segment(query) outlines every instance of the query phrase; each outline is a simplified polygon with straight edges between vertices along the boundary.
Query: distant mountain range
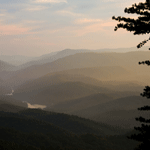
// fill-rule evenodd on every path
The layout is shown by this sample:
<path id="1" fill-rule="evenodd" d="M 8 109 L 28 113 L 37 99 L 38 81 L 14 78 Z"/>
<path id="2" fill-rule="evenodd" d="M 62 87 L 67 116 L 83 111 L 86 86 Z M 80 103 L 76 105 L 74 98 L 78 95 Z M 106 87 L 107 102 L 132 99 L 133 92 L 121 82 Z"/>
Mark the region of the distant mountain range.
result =
<path id="1" fill-rule="evenodd" d="M 32 57 L 19 55 L 0 55 L 0 60 L 1 60 L 10 64 L 15 65 L 13 66 L 18 66 L 32 60 L 36 59 L 36 57 Z"/>
<path id="2" fill-rule="evenodd" d="M 49 63 L 38 65 L 32 65 L 29 67 L 15 71 L 9 72 L 8 71 L 4 71 L 0 74 L 0 78 L 1 78 L 8 81 L 11 86 L 15 86 L 21 84 L 26 81 L 35 79 L 43 76 L 49 73 L 58 72 L 66 70 L 71 70 L 72 73 L 71 69 L 79 69 L 72 71 L 74 72 L 76 71 L 84 75 L 92 74 L 89 76 L 101 80 L 103 76 L 103 79 L 112 80 L 116 80 L 115 78 L 120 79 L 118 78 L 122 78 L 125 80 L 135 80 L 141 82 L 145 82 L 149 81 L 148 72 L 147 68 L 143 66 L 142 67 L 138 65 L 138 62 L 149 58 L 150 57 L 150 53 L 148 52 L 129 52 L 127 53 L 79 53 L 77 54 L 64 57 Z M 146 76 L 144 77 L 146 78 L 141 78 L 142 75 Z M 89 71 L 85 69 L 90 68 Z M 102 70 L 98 72 L 98 69 Z M 98 67 L 102 67 L 102 68 L 98 68 Z M 147 74 L 144 73 L 146 72 Z"/>
<path id="3" fill-rule="evenodd" d="M 136 111 L 137 107 L 147 103 L 147 101 L 142 101 L 142 97 L 138 98 L 145 85 L 149 83 L 150 81 L 149 75 L 150 71 L 147 66 L 141 65 L 143 66 L 138 65 L 138 61 L 149 60 L 150 56 L 150 53 L 145 51 L 134 51 L 126 52 L 122 49 L 125 53 L 113 52 L 109 52 L 112 50 L 99 50 L 95 51 L 85 50 L 72 50 L 68 49 L 61 51 L 52 53 L 35 58 L 21 58 L 25 63 L 19 66 L 14 66 L 3 61 L 0 61 L 0 95 L 6 99 L 8 98 L 7 94 L 11 93 L 13 88 L 14 92 L 9 98 L 18 104 L 16 110 L 20 106 L 24 108 L 24 104 L 27 108 L 27 104 L 21 103 L 26 100 L 28 103 L 46 105 L 45 110 L 76 115 L 93 120 L 98 122 L 102 121 L 109 124 L 125 127 L 129 126 L 131 128 L 136 124 L 134 118 L 140 114 Z M 0 109 L 6 111 L 11 107 L 11 111 L 14 111 L 14 106 L 9 106 L 12 104 L 3 104 Z M 120 119 L 124 117 L 124 121 Z"/>
<path id="4" fill-rule="evenodd" d="M 48 63 L 58 59 L 64 57 L 78 53 L 96 52 L 100 53 L 106 52 L 113 52 L 122 53 L 134 51 L 138 51 L 136 47 L 133 47 L 129 48 L 124 48 L 108 49 L 108 48 L 96 50 L 80 49 L 65 49 L 61 51 L 51 52 L 52 53 L 41 55 L 43 56 L 36 57 L 17 55 L 0 55 L 0 60 L 6 62 L 15 66 L 21 66 L 17 68 L 19 69 L 23 67 L 28 67 L 32 65 L 36 65 L 41 64 Z M 143 47 L 139 50 L 142 51 L 148 50 L 149 47 Z"/>

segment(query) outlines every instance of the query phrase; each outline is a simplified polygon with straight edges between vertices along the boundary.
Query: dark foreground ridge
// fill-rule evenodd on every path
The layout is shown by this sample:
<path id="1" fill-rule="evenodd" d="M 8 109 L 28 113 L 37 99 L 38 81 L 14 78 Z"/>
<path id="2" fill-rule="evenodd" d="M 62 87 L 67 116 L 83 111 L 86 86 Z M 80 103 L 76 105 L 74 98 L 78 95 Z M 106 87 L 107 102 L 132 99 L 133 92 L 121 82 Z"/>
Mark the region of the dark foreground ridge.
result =
<path id="1" fill-rule="evenodd" d="M 98 123 L 90 120 L 81 118 L 76 116 L 72 116 L 60 113 L 49 112 L 41 110 L 32 109 L 28 109 L 16 107 L 19 111 L 15 113 L 10 112 L 0 111 L 0 121 L 1 119 L 0 126 L 0 149 L 18 150 L 22 149 L 22 150 L 26 149 L 41 150 L 60 150 L 58 149 L 67 150 L 128 150 L 132 150 L 138 143 L 132 140 L 127 139 L 126 136 L 131 134 L 130 131 L 125 130 Z"/>

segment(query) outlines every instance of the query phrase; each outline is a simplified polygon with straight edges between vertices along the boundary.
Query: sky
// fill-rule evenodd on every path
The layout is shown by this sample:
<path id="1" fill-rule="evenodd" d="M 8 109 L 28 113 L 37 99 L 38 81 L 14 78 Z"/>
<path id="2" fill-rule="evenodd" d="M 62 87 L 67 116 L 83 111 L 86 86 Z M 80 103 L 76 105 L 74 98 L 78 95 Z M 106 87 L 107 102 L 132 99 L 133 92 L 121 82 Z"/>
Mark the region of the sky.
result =
<path id="1" fill-rule="evenodd" d="M 133 0 L 0 0 L 0 55 L 17 55 L 34 56 L 38 56 L 49 53 L 66 49 L 89 49 L 93 50 L 107 48 L 115 48 L 134 47 L 138 44 L 143 40 L 148 38 L 148 35 L 133 35 L 133 33 L 120 29 L 116 32 L 114 31 L 115 25 L 119 22 L 112 20 L 112 16 L 122 16 L 135 17 L 131 14 L 124 14 L 124 8 L 131 6 L 135 3 L 139 3 L 139 1 Z M 144 0 L 140 1 L 144 3 Z"/>

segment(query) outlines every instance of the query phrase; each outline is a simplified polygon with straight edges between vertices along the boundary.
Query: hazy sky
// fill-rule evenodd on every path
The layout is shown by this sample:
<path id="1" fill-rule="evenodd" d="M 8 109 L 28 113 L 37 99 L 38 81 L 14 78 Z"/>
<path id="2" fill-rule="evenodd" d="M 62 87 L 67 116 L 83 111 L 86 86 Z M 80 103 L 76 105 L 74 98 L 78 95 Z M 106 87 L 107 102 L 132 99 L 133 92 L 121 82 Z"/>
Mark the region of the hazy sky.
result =
<path id="1" fill-rule="evenodd" d="M 145 36 L 135 36 L 131 33 L 121 29 L 116 32 L 115 33 L 114 28 L 117 23 L 118 22 L 111 19 L 113 15 L 118 16 L 135 16 L 133 15 L 129 15 L 124 13 L 124 8 L 130 6 L 134 3 L 138 3 L 140 1 L 130 0 L 0 0 L 0 54 L 3 55 L 7 54 L 12 55 L 20 55 L 37 56 L 55 51 L 62 50 L 67 48 L 76 49 L 93 49 L 110 48 L 131 47 L 135 47 L 140 41 L 145 39 L 149 35 Z"/>

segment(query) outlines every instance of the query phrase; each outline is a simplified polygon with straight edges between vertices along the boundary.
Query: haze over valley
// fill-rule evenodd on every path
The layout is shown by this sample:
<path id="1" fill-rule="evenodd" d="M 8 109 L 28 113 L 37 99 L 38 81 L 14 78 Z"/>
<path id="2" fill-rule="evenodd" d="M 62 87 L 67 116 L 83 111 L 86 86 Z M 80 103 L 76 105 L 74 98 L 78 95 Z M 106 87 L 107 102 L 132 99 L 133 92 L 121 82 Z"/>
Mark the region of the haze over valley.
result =
<path id="1" fill-rule="evenodd" d="M 105 123 L 109 123 L 115 125 L 113 121 L 109 121 L 111 115 L 116 116 L 115 112 L 119 111 L 123 113 L 118 113 L 118 115 L 123 115 L 133 118 L 137 115 L 128 115 L 128 113 L 134 114 L 131 111 L 136 111 L 137 107 L 144 103 L 144 100 L 141 100 L 140 94 L 149 79 L 149 71 L 143 66 L 138 65 L 139 60 L 143 60 L 150 57 L 149 52 L 135 51 L 123 53 L 111 52 L 104 52 L 98 51 L 94 52 L 89 50 L 85 51 L 86 50 L 64 50 L 58 53 L 62 55 L 54 54 L 48 54 L 46 58 L 47 61 L 49 57 L 49 62 L 43 63 L 45 58 L 38 60 L 36 65 L 32 65 L 32 61 L 25 64 L 30 64 L 29 66 L 24 68 L 24 65 L 21 64 L 18 69 L 11 71 L 10 67 L 15 68 L 19 67 L 12 65 L 7 62 L 1 61 L 1 71 L 0 75 L 1 81 L 1 95 L 6 97 L 10 95 L 12 88 L 14 92 L 11 97 L 19 101 L 26 101 L 30 106 L 35 104 L 38 105 L 42 105 L 46 106 L 45 110 L 77 115 L 81 117 L 88 118 L 95 121 L 100 122 L 102 117 Z M 131 123 L 130 119 L 128 118 L 126 122 L 130 122 L 134 127 L 134 123 Z M 139 105 L 136 104 L 139 98 Z M 119 119 L 120 125 L 123 124 Z M 55 58 L 53 62 L 51 58 Z M 145 99 L 145 104 L 147 102 Z M 116 120 L 114 122 L 118 123 Z M 110 113 L 110 116 L 107 114 Z M 123 103 L 127 103 L 126 105 Z"/>

